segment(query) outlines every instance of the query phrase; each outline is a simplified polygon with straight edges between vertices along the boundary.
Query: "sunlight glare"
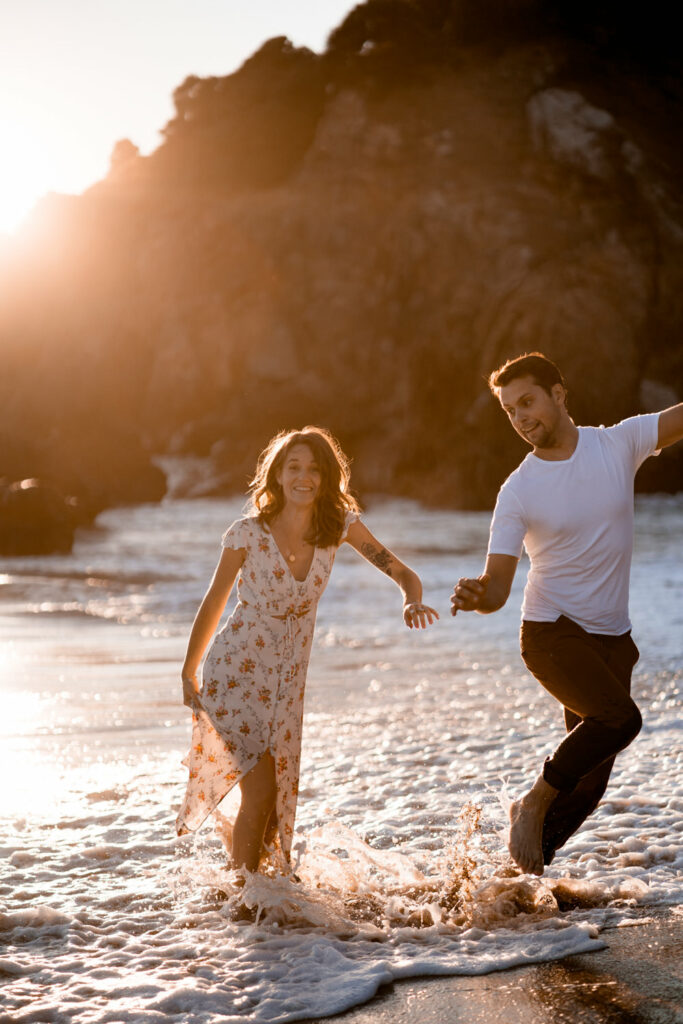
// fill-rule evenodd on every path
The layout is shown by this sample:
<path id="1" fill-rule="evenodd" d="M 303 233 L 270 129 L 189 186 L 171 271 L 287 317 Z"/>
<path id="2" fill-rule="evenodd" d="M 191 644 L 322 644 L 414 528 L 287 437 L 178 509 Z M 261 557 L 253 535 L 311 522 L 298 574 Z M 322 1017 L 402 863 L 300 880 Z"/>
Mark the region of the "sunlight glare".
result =
<path id="1" fill-rule="evenodd" d="M 12 234 L 16 232 L 41 198 L 50 192 L 79 193 L 106 171 L 106 166 L 93 166 L 86 136 L 78 136 L 67 124 L 50 121 L 49 110 L 43 110 L 0 91 L 0 138 L 3 144 L 3 157 L 0 163 L 0 233 Z"/>
<path id="2" fill-rule="evenodd" d="M 0 728 L 0 771 L 6 782 L 0 791 L 0 816 L 15 815 L 30 816 L 53 807 L 59 793 L 60 785 L 58 774 L 51 765 L 47 765 L 43 757 L 36 754 L 31 736 L 35 732 L 41 717 L 42 697 L 35 692 L 6 691 L 2 693 L 3 712 Z"/>
<path id="3" fill-rule="evenodd" d="M 5 783 L 0 790 L 0 816 L 27 816 L 47 812 L 56 805 L 63 785 L 60 772 L 55 765 L 46 761 L 45 753 L 40 750 L 40 736 L 45 730 L 46 701 L 44 695 L 34 690 L 22 690 L 20 668 L 26 654 L 12 641 L 4 638 L 0 644 L 0 699 L 3 714 L 0 718 L 0 772 Z"/>
<path id="4" fill-rule="evenodd" d="M 5 709 L 5 702 L 11 694 L 4 691 L 7 686 L 9 690 L 13 689 L 13 676 L 18 667 L 20 656 L 13 641 L 3 634 L 0 644 L 0 698 L 3 702 L 3 710 L 2 723 L 6 722 Z M 0 585 L 12 583 L 12 577 L 2 574 L 0 578 Z"/>
<path id="5" fill-rule="evenodd" d="M 3 141 L 4 156 L 0 166 L 0 231 L 10 233 L 16 230 L 38 200 L 50 187 L 51 168 L 46 146 L 35 126 L 28 118 L 20 120 L 3 110 L 0 114 L 0 137 Z"/>

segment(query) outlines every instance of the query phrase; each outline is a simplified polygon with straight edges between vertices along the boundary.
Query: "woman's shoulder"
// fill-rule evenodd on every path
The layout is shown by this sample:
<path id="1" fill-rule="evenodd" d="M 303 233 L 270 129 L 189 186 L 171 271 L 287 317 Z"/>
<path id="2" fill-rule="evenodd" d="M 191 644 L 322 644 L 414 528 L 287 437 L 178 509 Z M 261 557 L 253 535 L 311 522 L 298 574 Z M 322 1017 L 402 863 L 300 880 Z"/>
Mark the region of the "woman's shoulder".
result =
<path id="1" fill-rule="evenodd" d="M 350 527 L 355 523 L 361 520 L 360 512 L 353 510 L 346 510 L 341 535 L 339 541 L 339 546 L 343 543 L 347 536 Z"/>
<path id="2" fill-rule="evenodd" d="M 244 515 L 235 520 L 228 528 L 223 535 L 221 543 L 223 547 L 238 548 L 247 547 L 250 541 L 254 539 L 258 530 L 260 530 L 260 521 L 258 516 L 254 515 Z"/>

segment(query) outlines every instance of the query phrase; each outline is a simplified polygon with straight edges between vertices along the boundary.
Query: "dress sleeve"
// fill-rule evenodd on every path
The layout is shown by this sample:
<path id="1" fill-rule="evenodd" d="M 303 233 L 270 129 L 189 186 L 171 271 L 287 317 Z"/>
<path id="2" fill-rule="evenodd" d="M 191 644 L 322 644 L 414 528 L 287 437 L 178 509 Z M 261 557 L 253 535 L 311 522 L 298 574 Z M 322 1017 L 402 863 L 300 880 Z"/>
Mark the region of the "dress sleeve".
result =
<path id="1" fill-rule="evenodd" d="M 527 525 L 521 503 L 508 484 L 504 484 L 499 492 L 491 524 L 488 550 L 488 554 L 504 554 L 519 558 L 522 554 L 523 541 L 527 531 Z"/>
<path id="2" fill-rule="evenodd" d="M 360 516 L 357 512 L 347 511 L 345 518 L 341 536 L 339 542 L 339 546 L 345 540 L 349 529 L 354 522 L 360 521 Z"/>
<path id="3" fill-rule="evenodd" d="M 233 522 L 223 535 L 221 541 L 221 547 L 236 550 L 247 547 L 248 541 L 248 525 L 246 519 L 242 518 Z"/>

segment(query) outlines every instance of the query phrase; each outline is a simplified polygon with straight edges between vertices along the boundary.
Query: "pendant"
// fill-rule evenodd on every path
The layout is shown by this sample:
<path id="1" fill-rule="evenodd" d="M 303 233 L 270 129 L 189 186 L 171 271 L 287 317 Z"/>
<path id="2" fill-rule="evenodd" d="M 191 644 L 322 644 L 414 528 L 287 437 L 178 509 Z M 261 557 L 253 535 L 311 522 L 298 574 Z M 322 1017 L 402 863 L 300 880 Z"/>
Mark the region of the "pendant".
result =
<path id="1" fill-rule="evenodd" d="M 288 560 L 291 564 L 292 563 L 295 561 L 295 554 L 291 554 L 288 556 Z"/>

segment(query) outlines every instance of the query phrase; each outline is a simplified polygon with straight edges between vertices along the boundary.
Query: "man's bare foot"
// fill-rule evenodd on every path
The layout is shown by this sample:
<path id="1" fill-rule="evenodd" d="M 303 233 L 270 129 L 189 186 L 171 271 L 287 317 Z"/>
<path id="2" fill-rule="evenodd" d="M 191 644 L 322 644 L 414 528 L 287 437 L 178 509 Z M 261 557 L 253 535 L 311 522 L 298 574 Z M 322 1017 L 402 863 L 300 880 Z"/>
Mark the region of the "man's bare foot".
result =
<path id="1" fill-rule="evenodd" d="M 524 805 L 524 799 L 513 802 L 510 807 L 510 817 L 509 850 L 512 857 L 515 862 L 523 872 L 542 876 L 544 868 L 541 842 L 544 814 L 539 814 L 533 809 Z"/>
<path id="2" fill-rule="evenodd" d="M 518 878 L 523 873 L 516 863 L 508 863 L 495 870 L 495 877 L 502 879 Z"/>
<path id="3" fill-rule="evenodd" d="M 542 833 L 545 816 L 558 791 L 547 783 L 540 775 L 534 785 L 520 800 L 512 803 L 510 807 L 510 819 L 509 850 L 513 859 L 524 872 L 541 876 L 544 870 L 542 846 Z"/>

